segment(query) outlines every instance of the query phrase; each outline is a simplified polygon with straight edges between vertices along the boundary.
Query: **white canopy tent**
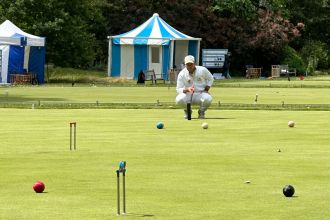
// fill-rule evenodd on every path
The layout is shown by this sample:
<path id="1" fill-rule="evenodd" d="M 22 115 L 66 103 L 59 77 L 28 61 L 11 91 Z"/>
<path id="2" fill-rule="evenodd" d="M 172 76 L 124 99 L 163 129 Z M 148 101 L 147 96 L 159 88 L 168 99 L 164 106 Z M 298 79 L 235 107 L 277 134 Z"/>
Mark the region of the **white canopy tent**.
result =
<path id="1" fill-rule="evenodd" d="M 10 74 L 23 74 L 24 71 L 33 72 L 36 74 L 37 79 L 39 83 L 44 83 L 44 74 L 45 52 L 45 38 L 29 34 L 23 31 L 11 22 L 12 21 L 7 20 L 0 25 L 0 83 L 10 83 Z"/>

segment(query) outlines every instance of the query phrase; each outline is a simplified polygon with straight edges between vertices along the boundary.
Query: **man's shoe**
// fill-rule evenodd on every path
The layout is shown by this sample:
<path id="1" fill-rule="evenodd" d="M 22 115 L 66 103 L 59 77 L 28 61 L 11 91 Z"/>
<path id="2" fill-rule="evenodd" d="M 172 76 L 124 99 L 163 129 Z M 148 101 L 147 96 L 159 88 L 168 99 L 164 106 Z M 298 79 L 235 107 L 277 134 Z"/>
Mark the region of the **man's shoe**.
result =
<path id="1" fill-rule="evenodd" d="M 198 118 L 201 119 L 205 119 L 205 111 L 199 110 L 198 113 Z"/>

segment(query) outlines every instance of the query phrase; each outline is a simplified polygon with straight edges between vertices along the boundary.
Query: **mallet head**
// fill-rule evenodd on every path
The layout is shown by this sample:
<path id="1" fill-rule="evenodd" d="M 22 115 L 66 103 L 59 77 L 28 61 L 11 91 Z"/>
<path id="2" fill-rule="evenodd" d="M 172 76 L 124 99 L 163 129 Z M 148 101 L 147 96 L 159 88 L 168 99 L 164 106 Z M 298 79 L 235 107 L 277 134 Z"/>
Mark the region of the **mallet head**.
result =
<path id="1" fill-rule="evenodd" d="M 126 170 L 126 161 L 120 161 L 119 166 L 119 171 L 122 172 L 125 170 Z"/>

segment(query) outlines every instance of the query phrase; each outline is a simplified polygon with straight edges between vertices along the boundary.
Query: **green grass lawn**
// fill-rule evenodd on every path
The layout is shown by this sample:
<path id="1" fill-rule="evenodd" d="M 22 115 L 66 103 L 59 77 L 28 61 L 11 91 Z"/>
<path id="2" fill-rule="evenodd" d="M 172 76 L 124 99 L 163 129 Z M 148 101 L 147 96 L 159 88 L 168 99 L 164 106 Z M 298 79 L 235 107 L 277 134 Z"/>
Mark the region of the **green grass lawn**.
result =
<path id="1" fill-rule="evenodd" d="M 316 88 L 321 87 L 326 88 L 330 88 L 330 75 L 323 75 L 321 76 L 309 76 L 305 78 L 303 79 L 305 80 L 300 80 L 299 77 L 291 77 L 290 81 L 285 77 L 277 78 L 271 79 L 273 80 L 263 79 L 264 80 L 256 79 L 249 79 L 235 78 L 228 80 L 219 80 L 215 81 L 215 85 L 220 85 L 224 87 L 273 87 L 296 88 L 302 88 L 307 87 Z"/>
<path id="2" fill-rule="evenodd" d="M 301 219 L 328 219 L 328 200 L 330 196 L 329 123 L 330 111 L 246 111 L 208 110 L 206 120 L 183 120 L 183 111 L 176 109 L 134 109 L 79 109 L 75 110 L 39 109 L 0 109 L 1 116 L 0 181 L 1 192 L 0 203 L 0 219 L 116 219 L 116 170 L 120 160 L 127 160 L 127 219 Z M 69 124 L 72 120 L 77 122 L 77 152 L 69 152 Z M 46 183 L 45 193 L 37 194 L 32 191 L 32 184 L 40 179 Z M 287 198 L 282 195 L 282 187 L 287 184 L 292 184 L 296 190 L 295 197 Z M 43 88 L 31 88 L 23 98 L 34 99 L 37 92 L 28 92 L 38 90 L 39 97 L 52 97 L 40 92 Z M 90 91 L 84 94 L 68 94 L 64 99 L 78 99 L 85 94 L 86 101 L 95 99 Z M 112 96 L 119 98 L 119 94 L 111 92 L 113 88 L 109 88 L 106 96 L 110 101 Z M 157 121 L 164 121 L 165 129 L 156 129 Z M 226 89 L 220 88 L 219 97 L 226 97 L 233 102 L 225 93 Z M 288 128 L 287 123 L 290 119 L 296 122 L 295 128 Z M 209 124 L 209 129 L 203 130 L 200 125 L 205 121 Z M 253 98 L 256 92 L 263 94 L 257 89 L 245 96 Z M 175 93 L 171 90 L 166 99 L 172 100 Z M 327 101 L 322 97 L 317 96 L 317 102 Z M 15 93 L 13 88 L 8 88 L 10 96 Z M 304 101 L 312 101 L 312 97 L 305 97 Z M 155 100 L 151 97 L 144 102 Z M 55 95 L 54 99 L 63 99 Z M 196 109 L 192 117 L 196 117 Z M 277 95 L 270 93 L 266 96 Z M 168 92 L 164 87 L 164 94 Z M 251 183 L 245 184 L 248 179 Z"/>
<path id="3" fill-rule="evenodd" d="M 87 102 L 94 103 L 97 101 L 101 103 L 156 103 L 158 99 L 161 102 L 166 102 L 174 104 L 176 93 L 175 87 L 85 87 L 54 87 L 43 86 L 39 87 L 0 87 L 0 103 L 9 102 L 37 103 L 38 101 L 45 102 Z M 222 103 L 241 103 L 250 104 L 254 103 L 256 94 L 258 94 L 258 104 L 280 104 L 283 102 L 287 104 L 330 104 L 330 88 L 257 88 L 219 87 L 213 87 L 210 91 L 213 97 L 213 103 L 216 104 L 220 101 Z"/>

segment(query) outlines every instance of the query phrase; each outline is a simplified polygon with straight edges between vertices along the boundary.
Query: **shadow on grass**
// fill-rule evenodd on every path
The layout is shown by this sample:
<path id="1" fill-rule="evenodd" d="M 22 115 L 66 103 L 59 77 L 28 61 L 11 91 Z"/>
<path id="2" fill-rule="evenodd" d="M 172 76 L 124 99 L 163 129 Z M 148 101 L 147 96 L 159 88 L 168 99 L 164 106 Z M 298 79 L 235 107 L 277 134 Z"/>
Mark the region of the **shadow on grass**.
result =
<path id="1" fill-rule="evenodd" d="M 20 102 L 30 102 L 35 101 L 33 102 L 40 101 L 67 101 L 67 99 L 61 98 L 30 98 L 19 96 L 11 96 L 2 98 L 1 99 L 0 103 Z"/>
<path id="2" fill-rule="evenodd" d="M 40 152 L 36 151 L 38 152 L 33 152 L 33 154 L 51 154 L 55 152 L 51 151 L 38 151 Z"/>
<path id="3" fill-rule="evenodd" d="M 206 117 L 206 119 L 218 119 L 222 120 L 229 119 L 237 119 L 235 118 L 231 118 L 217 117 Z"/>
<path id="4" fill-rule="evenodd" d="M 229 119 L 237 119 L 235 118 L 231 118 L 217 117 L 205 117 L 205 119 L 199 119 L 198 117 L 194 117 L 194 119 L 192 116 L 192 119 L 197 120 L 201 120 L 216 119 L 222 120 Z"/>
<path id="5" fill-rule="evenodd" d="M 298 198 L 299 196 L 294 195 L 290 198 Z"/>
<path id="6" fill-rule="evenodd" d="M 139 217 L 143 218 L 146 217 L 154 217 L 154 215 L 152 214 L 146 214 L 132 213 L 127 213 L 124 215 L 128 216 Z"/>

